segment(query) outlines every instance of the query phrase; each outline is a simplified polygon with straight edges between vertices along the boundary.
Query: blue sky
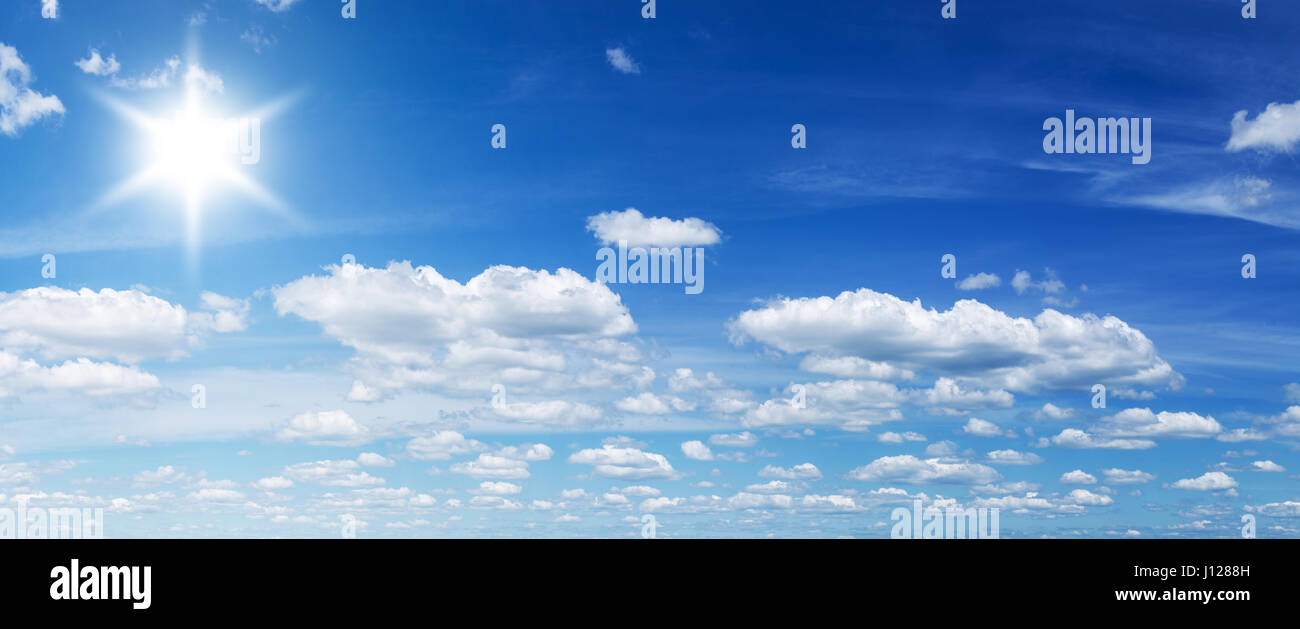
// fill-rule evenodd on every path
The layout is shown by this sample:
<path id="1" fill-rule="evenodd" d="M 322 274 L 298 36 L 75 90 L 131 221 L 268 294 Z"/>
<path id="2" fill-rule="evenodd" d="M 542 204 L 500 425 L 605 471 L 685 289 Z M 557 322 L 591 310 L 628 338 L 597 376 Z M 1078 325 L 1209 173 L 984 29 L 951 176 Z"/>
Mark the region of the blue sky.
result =
<path id="1" fill-rule="evenodd" d="M 643 19 L 640 2 L 358 2 L 356 20 L 328 0 L 61 2 L 47 19 L 40 0 L 0 2 L 0 183 L 4 188 L 0 258 L 0 504 L 105 506 L 108 536 L 337 536 L 346 517 L 361 522 L 359 536 L 639 537 L 644 513 L 656 515 L 660 537 L 886 537 L 895 506 L 999 507 L 1003 537 L 1239 536 L 1241 515 L 1256 514 L 1261 538 L 1297 535 L 1300 431 L 1296 146 L 1300 141 L 1300 80 L 1291 75 L 1300 9 L 1265 0 L 1250 20 L 1233 1 L 1013 3 L 960 0 L 956 19 L 943 19 L 937 2 L 657 2 L 655 19 Z M 1044 122 L 1069 110 L 1081 117 L 1150 119 L 1152 159 L 1044 152 Z M 704 249 L 704 287 L 597 282 L 597 251 L 617 243 Z M 158 123 L 200 109 L 204 120 L 257 119 L 260 158 L 248 165 Z M 806 126 L 806 149 L 792 146 L 792 125 Z M 806 407 L 791 406 L 792 384 L 806 387 Z M 1107 386 L 1106 407 L 1093 408 L 1093 384 Z M 956 256 L 956 278 L 941 276 L 944 255 Z M 506 148 L 492 147 L 495 124 L 506 125 Z M 1256 277 L 1243 278 L 1243 254 L 1255 256 Z"/>

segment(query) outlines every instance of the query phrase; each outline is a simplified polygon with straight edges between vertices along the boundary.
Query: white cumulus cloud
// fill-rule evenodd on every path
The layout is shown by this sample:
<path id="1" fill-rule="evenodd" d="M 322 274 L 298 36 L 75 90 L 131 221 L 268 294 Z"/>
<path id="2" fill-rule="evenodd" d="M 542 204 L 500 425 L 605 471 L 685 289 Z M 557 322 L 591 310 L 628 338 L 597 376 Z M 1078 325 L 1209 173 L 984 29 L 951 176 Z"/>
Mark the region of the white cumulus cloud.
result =
<path id="1" fill-rule="evenodd" d="M 1238 482 L 1230 476 L 1222 472 L 1215 471 L 1206 473 L 1199 477 L 1178 480 L 1172 484 L 1172 488 L 1201 491 L 1214 491 L 1230 489 L 1238 486 Z"/>
<path id="2" fill-rule="evenodd" d="M 1091 314 L 1075 317 L 1048 308 L 1033 319 L 1012 317 L 975 300 L 960 300 L 945 312 L 924 308 L 919 300 L 906 302 L 891 295 L 864 288 L 831 297 L 774 299 L 759 309 L 742 312 L 728 324 L 734 342 L 739 344 L 752 339 L 788 353 L 812 352 L 830 355 L 850 355 L 912 369 L 929 369 L 940 375 L 1015 392 L 1086 389 L 1099 380 L 1113 385 L 1180 388 L 1184 380 L 1156 351 L 1155 346 L 1145 335 L 1114 316 L 1099 317 Z"/>
<path id="3" fill-rule="evenodd" d="M 978 463 L 960 462 L 947 462 L 939 458 L 921 459 L 911 455 L 881 457 L 867 465 L 856 468 L 849 473 L 848 477 L 855 480 L 878 482 L 896 482 L 912 484 L 926 484 L 933 483 L 946 484 L 977 485 L 991 483 L 1001 479 L 1002 475 L 992 468 Z"/>
<path id="4" fill-rule="evenodd" d="M 86 73 L 98 76 L 107 76 L 116 74 L 121 68 L 120 64 L 116 59 L 115 55 L 112 54 L 106 59 L 102 57 L 100 51 L 92 48 L 89 52 L 87 58 L 75 62 L 76 66 Z"/>
<path id="5" fill-rule="evenodd" d="M 362 385 L 352 388 L 369 399 L 411 387 L 477 397 L 501 383 L 513 392 L 568 390 L 575 387 L 607 388 L 634 385 L 644 374 L 638 353 L 621 350 L 617 338 L 635 333 L 637 327 L 619 297 L 606 286 L 564 268 L 551 272 L 504 266 L 493 266 L 464 284 L 444 277 L 431 267 L 413 267 L 407 262 L 393 262 L 383 269 L 354 264 L 327 266 L 328 275 L 305 277 L 272 289 L 275 309 L 281 316 L 291 314 L 319 324 L 324 332 L 357 352 L 351 365 Z M 549 423 L 572 423 L 593 418 L 593 409 L 561 404 L 541 406 L 504 404 L 491 410 L 501 417 Z M 624 374 L 616 383 L 610 374 Z"/>
<path id="6" fill-rule="evenodd" d="M 607 445 L 599 449 L 584 449 L 570 456 L 568 460 L 572 463 L 592 465 L 595 472 L 606 477 L 620 479 L 677 478 L 679 474 L 663 455 L 644 451 L 637 448 L 625 448 Z"/>
<path id="7" fill-rule="evenodd" d="M 332 411 L 306 412 L 295 416 L 277 432 L 277 438 L 282 441 L 304 441 L 313 445 L 347 446 L 365 443 L 370 439 L 368 429 L 358 423 L 346 412 L 341 409 Z"/>
<path id="8" fill-rule="evenodd" d="M 0 42 L 0 132 L 11 137 L 17 136 L 19 130 L 36 122 L 46 116 L 65 113 L 64 106 L 57 96 L 42 94 L 29 87 L 35 78 L 30 68 L 20 57 L 17 49 Z"/>
<path id="9" fill-rule="evenodd" d="M 1280 103 L 1271 103 L 1252 120 L 1248 118 L 1248 110 L 1242 110 L 1235 113 L 1231 121 L 1231 135 L 1226 147 L 1229 152 L 1236 152 L 1248 149 L 1264 151 L 1290 152 L 1300 140 L 1300 101 L 1288 104 Z"/>
<path id="10" fill-rule="evenodd" d="M 622 211 L 609 211 L 587 218 L 587 227 L 603 244 L 614 244 L 624 240 L 630 247 L 647 246 L 667 247 L 703 246 L 719 243 L 722 232 L 715 226 L 699 218 L 690 217 L 678 220 L 665 217 L 647 217 L 634 207 Z"/>
<path id="11" fill-rule="evenodd" d="M 965 291 L 980 290 L 996 287 L 1001 285 L 1001 280 L 999 275 L 981 272 L 975 275 L 971 275 L 957 283 L 957 288 Z"/>
<path id="12" fill-rule="evenodd" d="M 701 441 L 697 440 L 692 440 L 681 444 L 682 451 L 687 458 L 695 460 L 706 461 L 714 460 L 714 455 L 710 448 Z"/>

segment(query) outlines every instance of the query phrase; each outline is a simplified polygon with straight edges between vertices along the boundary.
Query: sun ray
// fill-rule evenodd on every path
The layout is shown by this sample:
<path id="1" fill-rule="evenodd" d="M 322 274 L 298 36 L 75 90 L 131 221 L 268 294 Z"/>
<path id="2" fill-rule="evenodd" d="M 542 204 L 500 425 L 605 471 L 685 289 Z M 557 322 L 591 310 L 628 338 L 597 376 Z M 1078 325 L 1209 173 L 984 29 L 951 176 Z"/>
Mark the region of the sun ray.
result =
<path id="1" fill-rule="evenodd" d="M 151 166 L 137 172 L 108 190 L 92 203 L 85 213 L 88 216 L 97 214 L 110 207 L 114 206 L 139 193 L 160 179 L 160 173 Z"/>
<path id="2" fill-rule="evenodd" d="M 243 167 L 258 163 L 261 155 L 260 136 L 261 123 L 280 114 L 299 98 L 300 93 L 290 93 L 258 107 L 250 115 L 224 118 L 210 113 L 206 106 L 211 83 L 198 64 L 198 45 L 191 41 L 187 62 L 179 66 L 183 95 L 178 108 L 169 114 L 150 114 L 102 91 L 94 93 L 96 100 L 136 129 L 145 139 L 144 146 L 149 153 L 147 165 L 101 194 L 84 212 L 88 215 L 98 214 L 152 188 L 171 188 L 175 194 L 177 210 L 184 215 L 185 229 L 183 239 L 191 264 L 195 265 L 202 240 L 201 229 L 206 199 L 225 189 L 236 191 L 295 227 L 305 227 L 305 222 L 299 214 L 253 178 Z"/>

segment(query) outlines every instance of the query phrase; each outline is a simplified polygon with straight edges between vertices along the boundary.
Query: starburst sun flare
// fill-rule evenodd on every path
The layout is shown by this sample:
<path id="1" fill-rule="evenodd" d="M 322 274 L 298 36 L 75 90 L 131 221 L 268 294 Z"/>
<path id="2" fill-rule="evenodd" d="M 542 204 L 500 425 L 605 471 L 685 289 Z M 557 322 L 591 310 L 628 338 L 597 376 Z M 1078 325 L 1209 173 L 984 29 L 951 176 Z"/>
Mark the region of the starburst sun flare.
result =
<path id="1" fill-rule="evenodd" d="M 290 218 L 294 215 L 280 200 L 247 174 L 246 169 L 259 163 L 261 158 L 261 121 L 288 105 L 288 99 L 282 99 L 248 116 L 224 117 L 213 114 L 206 101 L 210 92 L 224 90 L 219 83 L 214 87 L 210 78 L 197 64 L 190 64 L 184 77 L 185 97 L 183 106 L 169 113 L 147 113 L 110 96 L 101 95 L 101 99 L 122 118 L 144 134 L 145 166 L 108 191 L 97 203 L 96 207 L 110 206 L 149 188 L 168 187 L 177 193 L 186 218 L 188 243 L 192 252 L 199 244 L 199 226 L 205 198 L 224 189 L 234 189 L 258 202 L 263 207 Z"/>

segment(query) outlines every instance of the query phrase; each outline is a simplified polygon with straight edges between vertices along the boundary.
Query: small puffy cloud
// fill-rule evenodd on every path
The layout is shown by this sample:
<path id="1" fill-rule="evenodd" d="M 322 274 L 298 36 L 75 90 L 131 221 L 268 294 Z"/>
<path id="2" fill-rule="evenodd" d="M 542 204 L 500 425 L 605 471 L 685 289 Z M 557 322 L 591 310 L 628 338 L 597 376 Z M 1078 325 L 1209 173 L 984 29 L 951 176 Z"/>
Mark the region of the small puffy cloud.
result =
<path id="1" fill-rule="evenodd" d="M 358 463 L 367 467 L 391 467 L 395 465 L 395 461 L 380 454 L 368 452 L 363 452 L 357 458 Z"/>
<path id="2" fill-rule="evenodd" d="M 1266 472 L 1284 472 L 1285 468 L 1281 465 L 1277 464 L 1270 460 L 1264 460 L 1260 461 L 1255 461 L 1251 464 L 1253 471 Z"/>
<path id="3" fill-rule="evenodd" d="M 1070 503 L 1079 505 L 1096 506 L 1103 506 L 1113 504 L 1113 499 L 1109 496 L 1092 492 L 1086 489 L 1075 489 L 1068 493 L 1064 500 Z"/>
<path id="4" fill-rule="evenodd" d="M 1113 485 L 1126 484 L 1138 484 L 1150 482 L 1155 479 L 1155 475 L 1139 470 L 1126 470 L 1115 468 L 1101 470 L 1105 483 Z"/>
<path id="5" fill-rule="evenodd" d="M 848 478 L 861 481 L 884 482 L 896 482 L 912 484 L 944 484 L 977 485 L 991 483 L 1002 479 L 1001 475 L 994 469 L 981 464 L 964 462 L 946 462 L 939 458 L 921 459 L 911 455 L 881 457 L 867 465 L 856 468 L 848 474 Z"/>
<path id="6" fill-rule="evenodd" d="M 381 392 L 376 389 L 369 387 L 359 380 L 354 380 L 353 384 L 346 397 L 347 401 L 360 402 L 372 402 L 379 401 L 382 397 Z"/>
<path id="7" fill-rule="evenodd" d="M 939 457 L 944 457 L 957 455 L 958 447 L 956 443 L 950 440 L 943 440 L 928 445 L 924 451 L 928 456 Z"/>
<path id="8" fill-rule="evenodd" d="M 997 425 L 992 422 L 973 417 L 968 419 L 967 423 L 963 426 L 962 431 L 967 434 L 982 437 L 995 437 L 1003 435 L 1002 431 Z"/>
<path id="9" fill-rule="evenodd" d="M 1148 408 L 1130 408 L 1103 419 L 1095 430 L 1096 434 L 1111 437 L 1170 438 L 1203 438 L 1212 437 L 1222 432 L 1222 427 L 1214 418 L 1189 412 L 1165 412 L 1155 413 Z"/>
<path id="10" fill-rule="evenodd" d="M 641 485 L 623 487 L 619 492 L 625 495 L 635 497 L 653 497 L 661 495 L 661 491 L 653 487 Z"/>
<path id="11" fill-rule="evenodd" d="M 710 436 L 708 443 L 717 446 L 725 447 L 748 448 L 757 445 L 759 439 L 757 435 L 748 431 L 730 434 L 715 434 Z"/>
<path id="12" fill-rule="evenodd" d="M 225 333 L 244 331 L 247 327 L 247 318 L 250 306 L 248 300 L 227 297 L 211 292 L 206 291 L 200 294 L 201 311 L 190 314 L 189 323 L 191 330 Z"/>
<path id="13" fill-rule="evenodd" d="M 1253 149 L 1263 152 L 1291 152 L 1300 140 L 1300 101 L 1291 104 L 1271 103 L 1251 121 L 1248 117 L 1248 110 L 1242 110 L 1235 113 L 1231 121 L 1231 136 L 1225 148 L 1230 152 L 1237 152 L 1248 149 Z"/>
<path id="14" fill-rule="evenodd" d="M 652 415 L 659 415 L 671 413 L 676 405 L 674 401 L 679 403 L 683 401 L 661 398 L 651 393 L 645 392 L 633 397 L 624 398 L 616 401 L 613 405 L 619 410 L 630 413 Z"/>
<path id="15" fill-rule="evenodd" d="M 294 417 L 276 433 L 276 438 L 282 441 L 304 441 L 312 445 L 344 446 L 359 445 L 367 442 L 370 438 L 368 429 L 355 421 L 349 414 L 342 410 L 306 412 Z"/>
<path id="16" fill-rule="evenodd" d="M 1059 480 L 1062 484 L 1079 485 L 1087 485 L 1096 484 L 1097 480 L 1096 477 L 1081 470 L 1076 470 L 1063 474 Z"/>
<path id="17" fill-rule="evenodd" d="M 686 457 L 690 459 L 704 461 L 709 461 L 714 459 L 714 455 L 710 449 L 702 441 L 696 440 L 681 443 L 681 448 Z"/>
<path id="18" fill-rule="evenodd" d="M 43 19 L 57 19 L 59 8 L 59 0 L 41 0 L 41 15 Z"/>
<path id="19" fill-rule="evenodd" d="M 597 505 L 601 507 L 617 507 L 630 505 L 630 500 L 625 496 L 619 493 L 613 492 L 608 492 L 597 498 Z"/>
<path id="20" fill-rule="evenodd" d="M 413 438 L 407 445 L 407 453 L 414 458 L 421 461 L 442 460 L 448 460 L 454 455 L 465 454 L 481 450 L 486 447 L 480 442 L 467 438 L 461 433 L 450 430 L 434 432 L 432 435 Z"/>
<path id="21" fill-rule="evenodd" d="M 1043 458 L 1033 453 L 1024 453 L 1008 449 L 987 452 L 986 460 L 991 463 L 1009 465 L 1035 465 L 1043 462 Z"/>
<path id="22" fill-rule="evenodd" d="M 1034 412 L 1033 417 L 1040 420 L 1053 420 L 1057 421 L 1071 419 L 1076 415 L 1075 409 L 1062 408 L 1050 403 L 1046 403 L 1042 408 Z"/>
<path id="23" fill-rule="evenodd" d="M 1080 449 L 1104 449 L 1137 450 L 1147 449 L 1155 447 L 1156 443 L 1148 439 L 1113 439 L 1096 437 L 1080 429 L 1066 429 L 1050 439 L 1051 443 L 1061 447 Z"/>
<path id="24" fill-rule="evenodd" d="M 957 288 L 965 291 L 980 290 L 1000 286 L 1002 280 L 995 274 L 981 272 L 975 275 L 971 275 L 957 283 Z"/>
<path id="25" fill-rule="evenodd" d="M 715 245 L 721 240 L 721 232 L 717 227 L 701 219 L 691 217 L 678 220 L 665 217 L 647 217 L 635 208 L 629 208 L 621 212 L 611 211 L 588 217 L 587 227 L 603 244 L 612 244 L 624 241 L 631 247 L 650 246 L 671 248 L 676 247 Z"/>
<path id="26" fill-rule="evenodd" d="M 640 74 L 641 69 L 638 63 L 620 46 L 615 48 L 610 48 L 605 51 L 607 60 L 615 69 L 624 74 Z"/>
<path id="27" fill-rule="evenodd" d="M 766 494 L 787 494 L 801 491 L 800 487 L 794 483 L 788 481 L 778 480 L 772 480 L 765 483 L 747 485 L 744 491 L 753 493 Z"/>
<path id="28" fill-rule="evenodd" d="M 891 431 L 879 434 L 877 438 L 881 443 L 900 444 L 906 441 L 926 441 L 927 439 L 924 435 L 914 432 L 910 432 L 899 433 Z"/>
<path id="29" fill-rule="evenodd" d="M 373 476 L 361 470 L 361 465 L 355 460 L 323 460 L 319 461 L 302 463 L 286 466 L 281 475 L 297 482 L 342 487 L 371 487 L 384 484 L 384 479 Z"/>
<path id="30" fill-rule="evenodd" d="M 609 478 L 626 479 L 667 478 L 676 478 L 680 476 L 663 455 L 645 451 L 635 448 L 625 448 L 607 445 L 599 449 L 584 449 L 570 456 L 568 462 L 591 465 L 596 473 Z"/>
<path id="31" fill-rule="evenodd" d="M 1206 473 L 1199 477 L 1178 480 L 1170 486 L 1176 489 L 1180 489 L 1200 491 L 1214 491 L 1230 489 L 1238 486 L 1238 482 L 1226 473 L 1216 471 Z"/>
<path id="32" fill-rule="evenodd" d="M 36 122 L 46 116 L 65 113 L 65 108 L 57 96 L 41 94 L 28 86 L 35 80 L 30 68 L 20 57 L 16 48 L 0 42 L 0 132 L 11 137 L 16 137 L 19 130 Z"/>
<path id="33" fill-rule="evenodd" d="M 1018 270 L 1013 277 L 1012 286 L 1018 294 L 1023 294 L 1028 291 L 1037 291 L 1049 294 L 1058 294 L 1064 290 L 1064 283 L 1060 281 L 1052 270 L 1047 269 L 1047 279 L 1040 281 L 1034 281 L 1029 271 Z"/>
<path id="34" fill-rule="evenodd" d="M 802 463 L 794 466 L 790 468 L 786 468 L 770 465 L 765 466 L 757 475 L 763 478 L 770 478 L 792 480 L 814 480 L 822 478 L 822 474 L 818 468 L 812 463 Z"/>
<path id="35" fill-rule="evenodd" d="M 75 65 L 85 73 L 98 76 L 107 76 L 116 74 L 121 68 L 120 64 L 116 59 L 115 55 L 112 54 L 106 59 L 102 57 L 100 51 L 92 48 L 89 52 L 87 58 L 75 62 Z"/>
<path id="36" fill-rule="evenodd" d="M 147 470 L 136 473 L 133 477 L 133 483 L 138 486 L 142 486 L 146 487 L 159 484 L 174 483 L 187 480 L 190 477 L 181 470 L 169 465 L 159 467 L 155 470 Z"/>
<path id="37" fill-rule="evenodd" d="M 498 450 L 495 454 L 508 458 L 529 462 L 550 460 L 554 454 L 554 450 L 545 444 L 526 444 L 518 446 L 508 446 Z"/>
<path id="38" fill-rule="evenodd" d="M 720 388 L 724 386 L 724 382 L 711 372 L 702 377 L 697 377 L 691 368 L 679 368 L 669 375 L 668 385 L 669 389 L 675 392 L 695 391 Z"/>
<path id="39" fill-rule="evenodd" d="M 676 507 L 684 503 L 686 499 L 680 498 L 671 498 L 661 497 L 648 498 L 639 505 L 639 509 L 644 512 L 650 512 L 659 511 Z"/>
<path id="40" fill-rule="evenodd" d="M 520 503 L 500 496 L 484 495 L 475 495 L 469 502 L 469 507 L 476 509 L 492 509 L 512 511 L 519 510 L 524 506 Z"/>
<path id="41" fill-rule="evenodd" d="M 522 487 L 516 484 L 502 481 L 484 481 L 480 483 L 479 488 L 470 492 L 483 495 L 497 495 L 501 496 L 510 495 L 515 495 L 521 493 Z"/>
<path id="42" fill-rule="evenodd" d="M 264 491 L 272 491 L 290 488 L 295 484 L 292 481 L 282 476 L 274 476 L 260 479 L 250 484 L 255 488 Z"/>
<path id="43" fill-rule="evenodd" d="M 473 478 L 517 479 L 529 478 L 530 474 L 528 461 L 510 458 L 492 454 L 483 453 L 475 460 L 453 464 L 449 468 L 452 473 L 467 475 Z"/>

